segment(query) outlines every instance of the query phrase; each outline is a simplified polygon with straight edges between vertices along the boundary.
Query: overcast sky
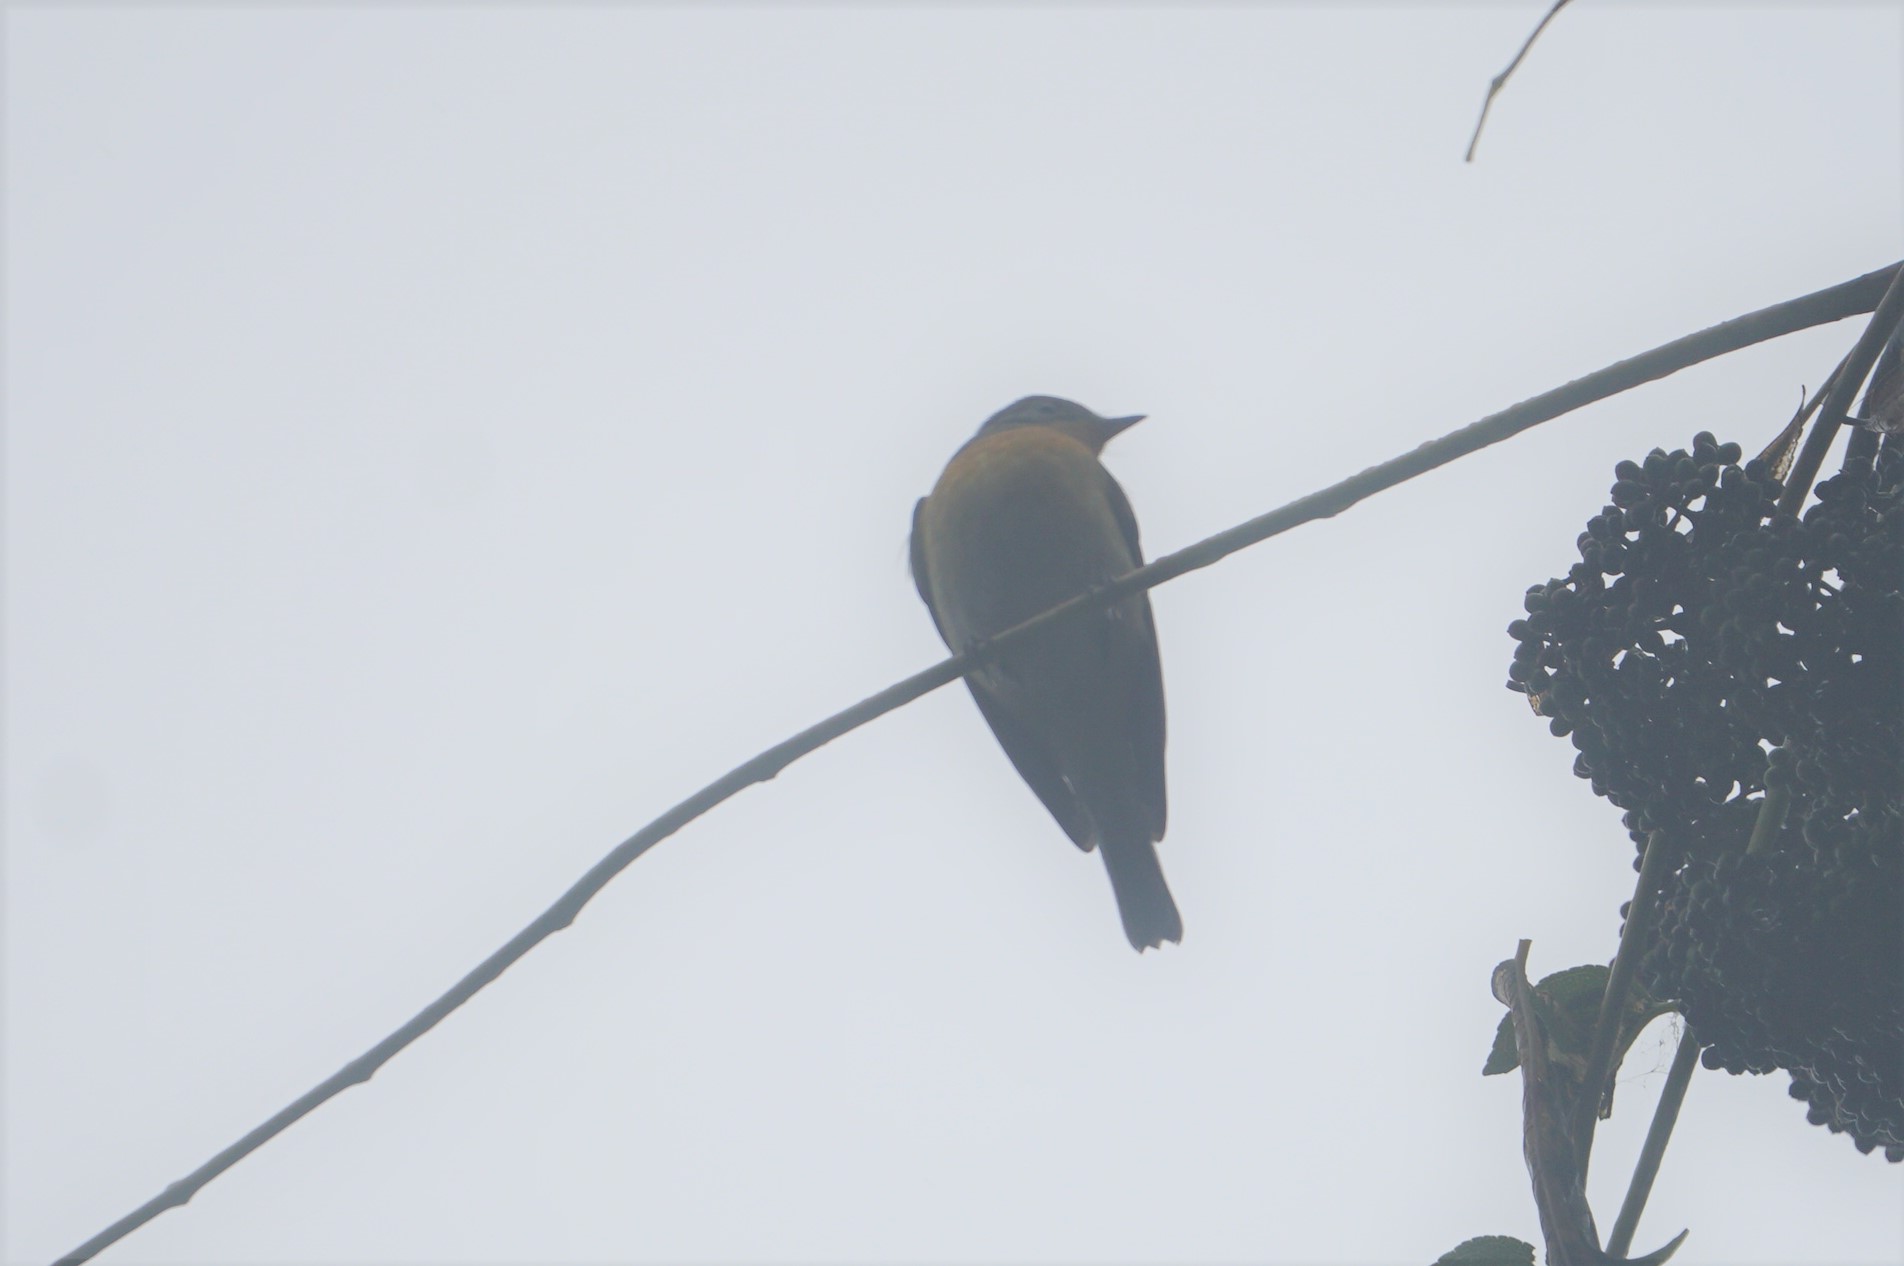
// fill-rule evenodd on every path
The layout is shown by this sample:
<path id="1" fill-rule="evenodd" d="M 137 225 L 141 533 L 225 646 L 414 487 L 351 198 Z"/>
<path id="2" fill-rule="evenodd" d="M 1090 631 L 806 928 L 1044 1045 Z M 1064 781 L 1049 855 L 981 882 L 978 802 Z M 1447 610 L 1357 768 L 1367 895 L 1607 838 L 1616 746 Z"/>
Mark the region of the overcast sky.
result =
<path id="1" fill-rule="evenodd" d="M 1546 5 L 1125 7 L 11 7 L 5 19 L 5 1259 L 45 1262 L 153 1195 L 385 1034 L 517 930 L 626 833 L 760 748 L 943 655 L 905 566 L 910 507 L 985 415 L 1028 392 L 1151 417 L 1107 451 L 1155 554 L 1183 546 L 1534 393 L 1708 324 L 1869 271 L 1900 256 L 1904 20 L 1896 4 L 1655 6 L 1580 0 L 1553 23 L 1496 107 L 1474 165 L 1460 162 L 1482 95 Z M 943 689 L 754 787 L 642 859 L 553 940 L 395 1061 L 102 1259 L 122 1263 L 430 1263 L 544 1261 L 1425 1262 L 1472 1234 L 1539 1235 L 1521 1150 L 1519 1082 L 1478 1076 L 1499 1014 L 1488 972 L 1528 936 L 1536 974 L 1610 957 L 1633 874 L 1625 831 L 1504 678 L 1522 590 L 1564 570 L 1619 461 L 1710 429 L 1756 451 L 1859 333 L 1854 321 L 1757 347 L 1568 417 L 1155 592 L 1170 712 L 1171 827 L 1161 853 L 1187 927 L 1183 945 L 1138 957 L 1124 942 L 1100 863 L 1077 854 L 1008 765 L 962 688 Z M 1897 1262 L 1904 1172 L 1805 1122 L 1786 1079 L 1697 1075 L 1635 1250 L 1691 1227 L 1684 1263 Z M 1610 1226 L 1672 1050 L 1664 1023 L 1630 1057 L 1592 1172 L 1601 1227 Z"/>

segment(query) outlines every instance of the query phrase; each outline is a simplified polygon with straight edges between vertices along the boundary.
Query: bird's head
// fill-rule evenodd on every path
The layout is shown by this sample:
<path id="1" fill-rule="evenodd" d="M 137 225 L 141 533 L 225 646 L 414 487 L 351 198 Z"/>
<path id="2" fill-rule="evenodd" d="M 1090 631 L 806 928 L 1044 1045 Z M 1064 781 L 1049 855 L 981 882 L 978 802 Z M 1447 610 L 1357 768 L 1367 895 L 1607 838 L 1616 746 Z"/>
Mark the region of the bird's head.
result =
<path id="1" fill-rule="evenodd" d="M 984 423 L 979 432 L 981 436 L 1012 428 L 1032 426 L 1050 427 L 1078 441 L 1097 455 L 1111 438 L 1143 419 L 1147 415 L 1133 415 L 1107 419 L 1072 401 L 1050 396 L 1027 396 L 997 412 Z"/>

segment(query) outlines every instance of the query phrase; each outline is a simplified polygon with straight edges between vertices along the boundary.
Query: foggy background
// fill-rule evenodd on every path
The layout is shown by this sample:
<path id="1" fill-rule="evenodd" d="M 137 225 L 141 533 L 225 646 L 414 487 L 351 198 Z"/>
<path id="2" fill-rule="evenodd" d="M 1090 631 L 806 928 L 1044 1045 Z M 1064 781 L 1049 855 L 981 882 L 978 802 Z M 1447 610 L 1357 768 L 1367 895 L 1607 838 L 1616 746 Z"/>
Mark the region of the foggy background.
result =
<path id="1" fill-rule="evenodd" d="M 518 929 L 624 835 L 758 749 L 943 656 L 905 567 L 911 505 L 988 413 L 1029 392 L 1151 418 L 1106 451 L 1158 555 L 1618 358 L 1898 258 L 1904 21 L 1897 6 L 1634 5 L 1583 0 L 1558 16 L 1496 105 L 1473 166 L 1460 161 L 1482 97 L 1546 5 L 1402 6 L 11 7 L 6 20 L 4 1257 L 49 1261 L 180 1177 L 400 1023 Z M 547 1261 L 1426 1262 L 1473 1234 L 1540 1236 L 1521 1152 L 1519 1079 L 1478 1076 L 1499 1016 L 1487 976 L 1527 936 L 1535 975 L 1611 956 L 1633 873 L 1619 814 L 1570 774 L 1573 751 L 1502 686 L 1523 588 L 1565 570 L 1620 461 L 1709 429 L 1756 452 L 1857 336 L 1853 321 L 1750 349 L 1593 407 L 1155 591 L 1170 720 L 1171 824 L 1161 855 L 1187 926 L 1183 945 L 1137 957 L 1124 942 L 1101 864 L 1067 843 L 954 685 L 831 745 L 657 847 L 549 943 L 387 1067 L 101 1258 L 114 1262 L 423 1263 Z M 1697 1074 L 1634 1251 L 1693 1229 L 1679 1262 L 1896 1262 L 1902 1173 L 1805 1121 L 1784 1079 Z M 1610 1227 L 1672 1051 L 1663 1023 L 1629 1057 L 1592 1172 L 1601 1230 Z"/>

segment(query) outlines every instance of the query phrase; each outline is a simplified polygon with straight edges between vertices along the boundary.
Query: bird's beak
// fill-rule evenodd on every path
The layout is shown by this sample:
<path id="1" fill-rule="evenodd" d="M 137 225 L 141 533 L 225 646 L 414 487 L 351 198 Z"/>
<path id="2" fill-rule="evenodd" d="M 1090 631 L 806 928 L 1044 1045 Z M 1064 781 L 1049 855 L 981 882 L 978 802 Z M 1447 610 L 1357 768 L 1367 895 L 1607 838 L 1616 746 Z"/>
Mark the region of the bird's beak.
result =
<path id="1" fill-rule="evenodd" d="M 1102 419 L 1102 442 L 1106 442 L 1130 427 L 1144 420 L 1147 415 L 1130 415 L 1116 418 Z"/>

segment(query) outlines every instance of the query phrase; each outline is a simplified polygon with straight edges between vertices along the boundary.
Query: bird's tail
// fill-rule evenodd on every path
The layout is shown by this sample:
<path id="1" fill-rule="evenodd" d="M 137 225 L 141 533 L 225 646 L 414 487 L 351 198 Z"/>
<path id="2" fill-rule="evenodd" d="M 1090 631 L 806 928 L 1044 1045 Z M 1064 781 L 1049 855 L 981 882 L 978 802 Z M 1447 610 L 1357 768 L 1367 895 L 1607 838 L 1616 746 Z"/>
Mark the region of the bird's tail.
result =
<path id="1" fill-rule="evenodd" d="M 1164 942 L 1180 943 L 1183 923 L 1164 877 L 1154 844 L 1148 839 L 1147 830 L 1106 831 L 1099 844 L 1127 937 L 1135 950 L 1158 947 Z"/>

